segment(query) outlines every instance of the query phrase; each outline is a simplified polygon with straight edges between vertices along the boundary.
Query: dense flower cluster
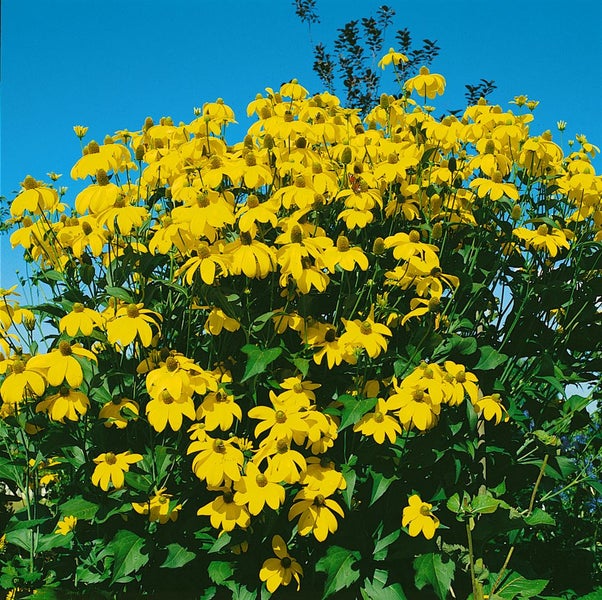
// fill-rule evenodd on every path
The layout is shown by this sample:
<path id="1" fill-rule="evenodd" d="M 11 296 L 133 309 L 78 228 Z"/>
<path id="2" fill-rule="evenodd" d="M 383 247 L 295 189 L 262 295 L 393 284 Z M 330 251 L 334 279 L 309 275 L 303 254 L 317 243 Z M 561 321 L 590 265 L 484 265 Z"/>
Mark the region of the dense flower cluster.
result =
<path id="1" fill-rule="evenodd" d="M 151 523 L 172 524 L 189 508 L 221 535 L 242 532 L 245 541 L 270 512 L 284 515 L 278 526 L 322 542 L 335 534 L 349 511 L 356 510 L 350 467 L 350 436 L 396 451 L 427 435 L 443 419 L 481 418 L 498 424 L 510 418 L 502 387 L 488 377 L 482 391 L 477 374 L 493 367 L 455 349 L 479 333 L 480 322 L 465 324 L 453 302 L 462 285 L 478 285 L 464 277 L 478 246 L 464 246 L 466 236 L 485 229 L 510 269 L 552 265 L 571 253 L 576 232 L 587 224 L 591 241 L 602 241 L 602 181 L 588 160 L 598 149 L 588 144 L 566 157 L 548 134 L 530 135 L 531 114 L 518 114 L 481 102 L 458 116 L 437 117 L 409 96 L 414 90 L 421 99 L 443 93 L 445 79 L 424 69 L 407 83 L 404 97 L 384 96 L 363 121 L 328 92 L 311 96 L 296 80 L 256 97 L 247 110 L 258 117 L 241 143 L 226 144 L 223 129 L 235 118 L 223 100 L 207 103 L 190 124 L 148 119 L 140 131 L 120 130 L 100 143 L 89 141 L 70 175 L 90 182 L 68 207 L 53 187 L 27 176 L 10 209 L 16 229 L 10 238 L 54 285 L 67 285 L 55 311 L 18 305 L 5 290 L 0 307 L 2 417 L 19 420 L 34 440 L 66 428 L 84 433 L 88 482 L 109 494 L 115 494 Z M 268 558 L 258 574 L 270 592 L 294 579 L 299 587 L 303 570 L 279 534 L 271 541 L 276 558 Z M 439 524 L 429 505 L 404 484 L 410 506 L 399 505 L 399 521 L 410 533 L 432 539 Z M 59 332 L 46 350 L 25 352 L 17 334 L 27 339 L 46 316 Z M 77 535 L 78 518 L 68 515 L 56 525 L 57 533 Z M 529 200 L 537 193 L 547 194 L 549 211 L 541 214 Z M 503 301 L 491 297 L 481 316 L 503 312 Z M 402 63 L 404 56 L 390 51 L 381 65 Z M 158 446 L 171 448 L 161 463 L 155 453 Z M 403 462 L 395 461 L 400 482 Z"/>

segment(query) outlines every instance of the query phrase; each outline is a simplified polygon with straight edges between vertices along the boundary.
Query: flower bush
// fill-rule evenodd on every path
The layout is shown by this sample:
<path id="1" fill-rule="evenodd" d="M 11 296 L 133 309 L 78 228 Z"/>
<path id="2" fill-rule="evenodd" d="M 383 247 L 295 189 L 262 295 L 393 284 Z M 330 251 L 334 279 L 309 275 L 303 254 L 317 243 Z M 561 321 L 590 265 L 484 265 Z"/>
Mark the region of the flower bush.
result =
<path id="1" fill-rule="evenodd" d="M 60 598 L 89 593 L 104 597 L 221 597 L 458 598 L 568 597 L 593 590 L 596 566 L 567 584 L 554 571 L 566 552 L 553 524 L 566 516 L 566 489 L 601 490 L 595 474 L 579 474 L 560 438 L 589 424 L 588 404 L 600 394 L 602 183 L 590 161 L 598 150 L 581 135 L 567 157 L 548 132 L 531 134 L 532 112 L 516 113 L 482 101 L 457 116 L 435 117 L 426 100 L 444 92 L 445 79 L 423 68 L 398 98 L 384 94 L 364 120 L 328 92 L 312 96 L 295 80 L 252 100 L 247 113 L 257 117 L 242 141 L 228 146 L 224 131 L 235 115 L 222 100 L 206 103 L 189 124 L 148 118 L 139 132 L 124 130 L 85 145 L 70 174 L 88 184 L 74 199 L 28 175 L 11 205 L 12 247 L 22 247 L 31 269 L 32 300 L 21 304 L 14 288 L 3 291 L 0 309 L 1 481 L 6 496 L 0 586 L 17 597 Z M 597 540 L 582 548 L 594 562 Z M 403 60 L 393 53 L 382 60 L 383 67 Z M 580 384 L 584 394 L 571 393 L 569 384 Z M 74 131 L 81 141 L 88 131 L 79 125 Z"/>

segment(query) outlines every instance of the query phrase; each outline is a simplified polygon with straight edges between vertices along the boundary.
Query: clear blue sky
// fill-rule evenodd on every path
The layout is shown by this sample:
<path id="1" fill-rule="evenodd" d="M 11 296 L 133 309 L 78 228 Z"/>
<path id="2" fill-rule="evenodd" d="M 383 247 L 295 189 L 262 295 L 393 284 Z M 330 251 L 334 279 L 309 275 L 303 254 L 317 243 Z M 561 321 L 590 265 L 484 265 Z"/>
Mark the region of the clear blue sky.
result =
<path id="1" fill-rule="evenodd" d="M 259 92 L 295 77 L 313 93 L 323 89 L 312 70 L 313 54 L 307 26 L 300 23 L 289 0 L 6 0 L 2 1 L 1 158 L 0 193 L 12 199 L 25 175 L 47 180 L 46 172 L 64 173 L 58 184 L 77 189 L 69 177 L 70 168 L 82 153 L 71 126 L 78 124 L 89 126 L 88 142 L 123 128 L 139 129 L 148 114 L 156 119 L 169 114 L 175 122 L 192 120 L 192 108 L 221 97 L 234 109 L 241 125 L 228 136 L 231 142 L 244 134 L 246 104 Z M 394 43 L 394 31 L 407 26 L 416 41 L 427 38 L 437 41 L 442 50 L 431 69 L 447 77 L 447 94 L 436 102 L 437 109 L 461 108 L 465 84 L 493 78 L 499 87 L 489 99 L 505 108 L 515 95 L 524 94 L 539 101 L 533 133 L 554 128 L 559 118 L 568 122 L 564 140 L 583 132 L 593 144 L 602 145 L 602 3 L 598 0 L 573 0 L 569 3 L 552 0 L 508 0 L 497 3 L 484 0 L 433 0 L 422 4 L 405 0 L 317 0 L 322 23 L 312 27 L 313 41 L 326 41 L 331 49 L 336 30 L 352 19 L 375 15 L 377 7 L 386 3 L 397 13 L 384 50 Z M 16 281 L 14 269 L 23 267 L 3 237 L 0 286 L 7 287 Z"/>

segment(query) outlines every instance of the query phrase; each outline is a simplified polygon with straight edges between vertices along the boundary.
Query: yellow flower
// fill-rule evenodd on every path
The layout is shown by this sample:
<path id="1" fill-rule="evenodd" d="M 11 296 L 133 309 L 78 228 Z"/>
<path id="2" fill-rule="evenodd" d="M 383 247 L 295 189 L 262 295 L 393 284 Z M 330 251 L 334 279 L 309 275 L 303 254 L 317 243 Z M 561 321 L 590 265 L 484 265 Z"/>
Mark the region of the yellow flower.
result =
<path id="1" fill-rule="evenodd" d="M 196 412 L 196 419 L 203 420 L 207 431 L 213 431 L 219 427 L 222 431 L 228 431 L 232 426 L 235 416 L 240 422 L 242 419 L 242 409 L 234 400 L 234 396 L 229 394 L 222 390 L 217 390 L 217 392 L 209 392 Z"/>
<path id="2" fill-rule="evenodd" d="M 59 386 L 65 381 L 72 387 L 79 387 L 83 381 L 83 373 L 82 368 L 75 356 L 88 359 L 97 362 L 96 356 L 80 344 L 71 344 L 66 341 L 61 341 L 56 349 L 47 354 L 39 355 L 32 357 L 28 362 L 28 367 L 43 373 L 50 385 L 55 386 Z"/>
<path id="3" fill-rule="evenodd" d="M 285 489 L 276 481 L 270 481 L 266 475 L 260 471 L 258 467 L 252 462 L 248 462 L 245 469 L 245 474 L 242 478 L 233 484 L 236 491 L 234 498 L 235 503 L 242 506 L 246 505 L 251 515 L 258 515 L 263 509 L 266 504 L 276 511 L 284 503 L 285 497 Z"/>
<path id="4" fill-rule="evenodd" d="M 222 331 L 224 329 L 231 332 L 237 331 L 240 327 L 240 322 L 229 316 L 221 309 L 217 307 L 213 307 L 204 325 L 204 329 L 208 331 L 213 335 L 219 335 Z"/>
<path id="5" fill-rule="evenodd" d="M 261 242 L 254 240 L 248 232 L 241 232 L 239 238 L 225 247 L 225 251 L 230 255 L 232 263 L 231 272 L 236 275 L 244 273 L 247 277 L 254 278 L 265 278 L 270 272 L 275 270 L 276 258 L 274 250 Z"/>
<path id="6" fill-rule="evenodd" d="M 192 420 L 195 418 L 195 410 L 194 403 L 191 397 L 185 393 L 176 397 L 172 396 L 168 390 L 164 389 L 155 397 L 150 400 L 146 407 L 146 413 L 149 423 L 156 431 L 161 432 L 165 429 L 168 423 L 173 431 L 179 431 L 182 426 L 184 415 Z"/>
<path id="7" fill-rule="evenodd" d="M 106 325 L 107 337 L 110 343 L 125 346 L 133 342 L 138 335 L 143 347 L 149 347 L 151 344 L 153 333 L 151 325 L 159 328 L 157 321 L 162 320 L 162 316 L 144 307 L 142 303 L 132 303 L 118 309 L 114 319 Z"/>
<path id="8" fill-rule="evenodd" d="M 253 462 L 258 465 L 266 458 L 268 458 L 268 466 L 265 473 L 270 481 L 285 482 L 291 484 L 297 483 L 305 473 L 307 468 L 307 464 L 305 458 L 298 452 L 291 449 L 287 440 L 283 439 L 276 442 L 268 443 L 264 444 L 258 453 L 254 457 Z"/>
<path id="9" fill-rule="evenodd" d="M 388 53 L 383 56 L 378 63 L 379 67 L 384 70 L 389 64 L 398 65 L 399 63 L 403 63 L 408 62 L 408 57 L 402 53 L 396 52 L 393 48 L 389 48 Z"/>
<path id="10" fill-rule="evenodd" d="M 275 408 L 264 406 L 258 406 L 251 408 L 248 412 L 248 416 L 253 419 L 259 419 L 261 422 L 255 427 L 254 434 L 256 438 L 269 429 L 268 441 L 273 441 L 284 439 L 288 441 L 294 439 L 297 444 L 302 444 L 305 440 L 308 430 L 308 424 L 304 421 L 305 412 L 299 412 L 300 408 L 296 405 L 280 404 L 272 391 L 270 391 L 270 398 Z"/>
<path id="11" fill-rule="evenodd" d="M 122 453 L 116 454 L 109 452 L 101 454 L 94 459 L 96 466 L 92 476 L 92 483 L 105 491 L 108 491 L 110 482 L 116 490 L 123 487 L 125 479 L 124 473 L 129 471 L 130 465 L 134 464 L 143 459 L 142 455 L 127 451 Z"/>
<path id="12" fill-rule="evenodd" d="M 345 326 L 346 332 L 340 337 L 340 343 L 344 345 L 347 344 L 361 347 L 365 349 L 368 355 L 372 358 L 376 358 L 382 351 L 386 352 L 387 348 L 387 342 L 384 336 L 391 336 L 392 332 L 388 327 L 380 323 L 374 322 L 374 307 L 372 307 L 369 315 L 364 321 L 354 320 L 353 321 L 341 319 Z"/>
<path id="13" fill-rule="evenodd" d="M 300 564 L 288 552 L 287 546 L 283 539 L 280 535 L 275 535 L 272 540 L 272 548 L 276 557 L 267 559 L 263 564 L 259 574 L 260 580 L 265 582 L 267 590 L 273 594 L 281 585 L 288 586 L 293 578 L 297 583 L 297 591 L 300 591 L 300 578 L 303 574 L 303 570 Z"/>
<path id="14" fill-rule="evenodd" d="M 444 383 L 448 384 L 450 392 L 446 396 L 447 403 L 453 406 L 460 404 L 463 400 L 466 392 L 473 404 L 477 403 L 479 390 L 477 377 L 473 374 L 466 371 L 464 365 L 459 365 L 451 361 L 445 361 L 444 365 L 446 371 L 450 378 L 444 378 Z"/>
<path id="15" fill-rule="evenodd" d="M 383 444 L 386 436 L 392 444 L 395 442 L 397 435 L 401 433 L 401 428 L 398 422 L 394 418 L 387 414 L 388 409 L 384 400 L 379 398 L 374 412 L 365 414 L 354 427 L 353 430 L 361 433 L 367 436 L 371 435 L 378 444 Z"/>
<path id="16" fill-rule="evenodd" d="M 73 126 L 73 128 L 76 135 L 79 139 L 82 139 L 86 134 L 88 130 L 88 127 L 79 125 Z"/>
<path id="17" fill-rule="evenodd" d="M 563 230 L 558 228 L 550 228 L 547 224 L 542 224 L 535 231 L 521 227 L 513 230 L 513 234 L 520 239 L 524 241 L 527 248 L 532 247 L 538 250 L 543 250 L 548 253 L 553 257 L 557 255 L 560 248 L 570 248 L 569 243 Z"/>
<path id="18" fill-rule="evenodd" d="M 63 210 L 65 205 L 60 205 L 58 195 L 55 189 L 46 187 L 43 182 L 39 181 L 28 175 L 21 184 L 23 189 L 15 198 L 11 204 L 10 210 L 12 217 L 21 217 L 26 210 L 33 214 L 39 214 L 44 211 Z"/>
<path id="19" fill-rule="evenodd" d="M 351 247 L 346 236 L 342 235 L 338 237 L 336 245 L 326 250 L 320 258 L 320 262 L 332 273 L 334 273 L 337 265 L 347 271 L 353 271 L 356 265 L 363 271 L 367 270 L 369 265 L 368 259 L 361 248 L 357 247 Z"/>
<path id="20" fill-rule="evenodd" d="M 66 332 L 69 336 L 74 337 L 79 333 L 85 336 L 90 336 L 95 327 L 101 329 L 103 322 L 102 316 L 97 312 L 86 307 L 82 304 L 78 302 L 73 304 L 72 311 L 60 319 L 59 325 L 59 329 L 62 333 Z"/>
<path id="21" fill-rule="evenodd" d="M 492 175 L 491 179 L 481 178 L 475 178 L 470 184 L 470 188 L 477 188 L 476 194 L 480 198 L 485 198 L 488 194 L 491 201 L 496 201 L 505 196 L 516 201 L 519 201 L 519 193 L 515 185 L 511 183 L 504 183 L 502 173 L 499 171 L 495 171 Z"/>
<path id="22" fill-rule="evenodd" d="M 246 530 L 250 523 L 250 515 L 246 508 L 235 503 L 233 493 L 230 489 L 226 489 L 223 494 L 211 502 L 198 509 L 197 515 L 202 516 L 209 516 L 211 524 L 215 529 L 221 529 L 226 532 L 232 531 L 236 525 Z"/>
<path id="23" fill-rule="evenodd" d="M 103 405 L 99 413 L 99 419 L 106 419 L 104 424 L 106 428 L 114 425 L 119 429 L 124 429 L 131 420 L 137 420 L 139 412 L 139 406 L 137 402 L 129 399 L 116 396 L 113 400 L 108 402 Z M 122 409 L 126 409 L 130 414 L 122 414 Z"/>
<path id="24" fill-rule="evenodd" d="M 288 520 L 292 520 L 299 515 L 298 530 L 300 535 L 304 536 L 312 533 L 317 540 L 321 542 L 325 540 L 329 533 L 333 533 L 338 529 L 338 524 L 334 512 L 344 518 L 344 513 L 341 507 L 333 500 L 328 498 L 317 490 L 309 488 L 304 488 L 295 496 L 293 505 L 289 511 L 288 516 Z"/>
<path id="25" fill-rule="evenodd" d="M 13 360 L 6 361 L 10 366 L 11 371 L 4 380 L 0 388 L 0 396 L 4 402 L 14 404 L 20 403 L 24 397 L 37 396 L 42 396 L 46 388 L 46 382 L 40 373 L 28 367 L 29 361 L 25 360 L 22 357 L 18 357 Z"/>
<path id="26" fill-rule="evenodd" d="M 495 393 L 494 394 L 480 398 L 474 405 L 477 414 L 482 412 L 485 419 L 490 421 L 495 419 L 495 425 L 499 424 L 501 420 L 508 421 L 509 417 L 507 411 L 501 403 L 501 398 L 499 394 Z"/>
<path id="27" fill-rule="evenodd" d="M 58 521 L 54 534 L 59 534 L 64 536 L 74 530 L 78 520 L 75 516 L 66 516 L 62 519 Z"/>
<path id="28" fill-rule="evenodd" d="M 226 479 L 236 482 L 241 478 L 241 470 L 244 460 L 244 455 L 239 449 L 234 447 L 232 440 L 215 439 L 205 434 L 202 439 L 198 439 L 190 444 L 187 453 L 198 452 L 192 463 L 192 470 L 200 480 L 206 480 L 209 486 L 217 487 L 223 484 Z"/>
<path id="29" fill-rule="evenodd" d="M 405 83 L 405 90 L 409 93 L 416 91 L 419 95 L 433 99 L 436 95 L 441 95 L 444 93 L 445 85 L 445 79 L 442 75 L 436 74 L 431 74 L 428 68 L 424 66 L 421 66 L 418 76 L 408 79 Z"/>
<path id="30" fill-rule="evenodd" d="M 80 415 L 84 415 L 87 411 L 90 405 L 88 397 L 81 392 L 64 387 L 61 387 L 59 393 L 50 396 L 36 405 L 36 413 L 42 412 L 46 412 L 52 421 L 64 422 L 65 418 L 72 421 L 77 421 Z"/>
<path id="31" fill-rule="evenodd" d="M 431 513 L 432 505 L 422 501 L 418 495 L 414 494 L 408 499 L 409 505 L 403 509 L 402 526 L 409 526 L 409 536 L 416 537 L 422 532 L 426 539 L 432 539 L 436 530 L 440 524 L 439 519 Z"/>
<path id="32" fill-rule="evenodd" d="M 168 520 L 176 521 L 182 506 L 181 504 L 174 504 L 171 500 L 171 495 L 165 493 L 166 488 L 160 488 L 147 502 L 137 503 L 132 503 L 132 506 L 137 513 L 144 515 L 148 515 L 150 522 L 159 521 L 160 524 L 165 524 Z"/>

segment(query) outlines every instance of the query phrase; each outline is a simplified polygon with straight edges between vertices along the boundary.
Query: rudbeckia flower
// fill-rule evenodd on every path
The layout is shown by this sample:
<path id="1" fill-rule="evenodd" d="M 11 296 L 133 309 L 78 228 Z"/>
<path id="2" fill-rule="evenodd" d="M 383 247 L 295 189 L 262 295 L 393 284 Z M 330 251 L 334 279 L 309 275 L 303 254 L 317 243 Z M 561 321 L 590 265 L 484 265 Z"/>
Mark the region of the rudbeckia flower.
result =
<path id="1" fill-rule="evenodd" d="M 46 382 L 40 373 L 28 367 L 28 362 L 22 358 L 17 358 L 6 361 L 6 366 L 10 366 L 11 371 L 4 380 L 0 388 L 0 396 L 4 402 L 12 404 L 17 404 L 21 402 L 25 396 L 42 396 L 46 388 Z M 3 370 L 4 366 L 0 370 Z"/>
<path id="2" fill-rule="evenodd" d="M 409 536 L 416 537 L 422 532 L 426 539 L 432 539 L 436 529 L 440 523 L 438 518 L 431 513 L 432 505 L 422 501 L 418 495 L 414 494 L 408 499 L 409 505 L 403 509 L 402 526 L 409 526 Z"/>
<path id="3" fill-rule="evenodd" d="M 293 505 L 289 511 L 288 519 L 292 520 L 299 515 L 298 530 L 300 535 L 304 536 L 312 533 L 318 541 L 323 542 L 327 537 L 329 533 L 333 533 L 338 529 L 338 524 L 335 513 L 344 518 L 344 512 L 337 502 L 310 488 L 304 488 L 295 496 Z"/>
<path id="4" fill-rule="evenodd" d="M 219 427 L 222 431 L 228 431 L 232 426 L 235 416 L 240 422 L 242 419 L 242 409 L 234 400 L 234 396 L 218 389 L 216 392 L 211 392 L 206 395 L 202 403 L 195 413 L 198 420 L 203 420 L 207 431 L 213 431 Z"/>
<path id="5" fill-rule="evenodd" d="M 66 516 L 62 519 L 58 521 L 54 534 L 59 534 L 64 536 L 73 531 L 74 530 L 78 520 L 75 516 Z"/>
<path id="6" fill-rule="evenodd" d="M 71 344 L 66 341 L 61 341 L 56 349 L 47 354 L 37 355 L 31 358 L 28 362 L 28 367 L 44 374 L 49 384 L 53 386 L 59 386 L 65 381 L 72 387 L 79 387 L 83 381 L 83 373 L 81 365 L 75 357 L 85 358 L 92 361 L 97 362 L 96 356 L 90 351 L 86 349 L 80 344 Z"/>
<path id="7" fill-rule="evenodd" d="M 192 463 L 192 470 L 200 480 L 206 480 L 208 485 L 215 487 L 222 485 L 227 478 L 236 483 L 241 477 L 241 470 L 244 460 L 243 452 L 233 446 L 232 440 L 214 439 L 205 434 L 202 439 L 192 442 L 188 449 L 187 454 L 198 452 Z"/>
<path id="8" fill-rule="evenodd" d="M 240 506 L 234 502 L 234 494 L 230 489 L 226 489 L 223 494 L 211 502 L 198 509 L 197 516 L 209 516 L 211 524 L 215 529 L 221 529 L 226 532 L 232 531 L 236 525 L 246 530 L 250 523 L 250 515 L 245 506 Z"/>
<path id="9" fill-rule="evenodd" d="M 59 329 L 62 333 L 66 332 L 68 336 L 75 337 L 79 333 L 84 336 L 90 336 L 94 328 L 101 328 L 103 323 L 102 316 L 97 312 L 91 309 L 87 308 L 81 303 L 75 302 L 70 313 L 62 317 L 59 323 Z"/>
<path id="10" fill-rule="evenodd" d="M 105 491 L 108 491 L 110 482 L 116 490 L 123 487 L 125 479 L 124 473 L 129 471 L 130 466 L 142 460 L 142 455 L 127 451 L 122 453 L 116 454 L 109 452 L 101 454 L 94 459 L 96 466 L 92 476 L 92 483 Z"/>
<path id="11" fill-rule="evenodd" d="M 239 238 L 225 247 L 225 252 L 230 255 L 232 264 L 231 271 L 234 275 L 243 274 L 251 278 L 265 278 L 270 272 L 275 270 L 276 258 L 274 250 L 270 247 L 252 238 L 248 232 L 241 232 Z"/>
<path id="12" fill-rule="evenodd" d="M 146 502 L 136 503 L 132 503 L 132 506 L 136 512 L 142 515 L 147 515 L 150 522 L 158 521 L 161 524 L 165 524 L 170 520 L 175 522 L 182 507 L 182 504 L 176 504 L 171 500 L 172 496 L 165 493 L 167 488 L 161 488 Z"/>
<path id="13" fill-rule="evenodd" d="M 346 332 L 340 337 L 340 343 L 357 346 L 364 348 L 371 358 L 375 358 L 383 351 L 387 351 L 387 342 L 384 336 L 391 336 L 392 332 L 388 327 L 380 323 L 374 322 L 374 307 L 372 307 L 369 315 L 364 321 L 356 320 L 349 320 L 341 319 L 345 326 Z"/>
<path id="14" fill-rule="evenodd" d="M 256 465 L 252 462 L 248 462 L 245 469 L 245 474 L 242 478 L 233 484 L 236 491 L 234 498 L 235 503 L 242 506 L 246 505 L 251 515 L 258 515 L 263 509 L 266 504 L 272 509 L 277 510 L 284 503 L 285 497 L 285 489 L 278 482 L 269 480 L 266 474 L 262 473 Z"/>
<path id="15" fill-rule="evenodd" d="M 293 578 L 297 583 L 297 591 L 300 591 L 300 578 L 303 574 L 303 570 L 300 564 L 288 552 L 287 546 L 283 539 L 280 535 L 275 535 L 272 540 L 272 548 L 276 557 L 267 559 L 263 564 L 259 574 L 260 580 L 265 582 L 267 590 L 273 594 L 281 585 L 288 586 Z"/>
<path id="16" fill-rule="evenodd" d="M 391 65 L 389 64 L 397 65 L 400 63 L 408 62 L 408 57 L 400 52 L 396 52 L 393 48 L 389 48 L 388 54 L 386 54 L 379 60 L 378 65 L 380 68 L 384 70 L 386 66 Z"/>
<path id="17" fill-rule="evenodd" d="M 159 329 L 158 321 L 162 320 L 162 316 L 144 307 L 142 303 L 131 303 L 118 309 L 114 320 L 107 323 L 106 328 L 108 341 L 112 344 L 118 344 L 125 346 L 133 342 L 138 335 L 143 347 L 149 347 L 151 344 L 153 333 L 151 326 L 152 325 Z"/>
<path id="18" fill-rule="evenodd" d="M 353 271 L 356 265 L 363 271 L 367 270 L 369 265 L 368 259 L 361 248 L 357 247 L 351 247 L 348 238 L 342 235 L 338 237 L 336 245 L 326 250 L 320 258 L 320 262 L 322 262 L 331 273 L 334 273 L 337 265 L 347 271 Z"/>
<path id="19" fill-rule="evenodd" d="M 489 421 L 494 420 L 496 425 L 499 424 L 503 417 L 505 422 L 509 419 L 508 414 L 505 408 L 501 403 L 501 398 L 499 394 L 495 393 L 481 398 L 473 405 L 477 413 L 483 413 L 484 418 Z"/>
<path id="20" fill-rule="evenodd" d="M 375 441 L 379 444 L 383 444 L 386 436 L 392 444 L 395 442 L 397 435 L 401 433 L 401 428 L 398 421 L 386 413 L 388 410 L 385 400 L 379 398 L 374 412 L 364 415 L 357 424 L 353 428 L 354 432 L 359 432 L 367 436 L 372 436 Z"/>
<path id="21" fill-rule="evenodd" d="M 436 74 L 431 74 L 429 70 L 426 66 L 422 66 L 418 75 L 407 80 L 404 85 L 405 89 L 409 94 L 415 91 L 420 95 L 424 97 L 433 98 L 437 95 L 441 95 L 444 93 L 445 85 L 445 79 L 442 75 Z"/>
<path id="22" fill-rule="evenodd" d="M 137 420 L 139 412 L 139 408 L 138 403 L 127 398 L 121 398 L 116 396 L 113 400 L 105 403 L 102 407 L 99 413 L 99 419 L 107 419 L 104 423 L 105 427 L 115 426 L 119 429 L 124 429 L 131 420 Z M 129 411 L 130 415 L 122 415 L 122 409 Z"/>
<path id="23" fill-rule="evenodd" d="M 542 224 L 534 231 L 523 227 L 514 229 L 513 234 L 520 239 L 524 241 L 527 248 L 532 247 L 538 250 L 543 250 L 548 253 L 553 257 L 557 255 L 560 248 L 569 248 L 570 246 L 563 229 L 551 228 L 546 224 Z"/>
<path id="24" fill-rule="evenodd" d="M 77 421 L 80 415 L 84 415 L 87 411 L 90 405 L 88 397 L 81 392 L 64 387 L 62 387 L 58 393 L 50 396 L 36 405 L 36 412 L 46 412 L 51 420 L 63 423 L 65 418 L 72 421 Z"/>
<path id="25" fill-rule="evenodd" d="M 168 423 L 173 431 L 179 431 L 182 426 L 184 415 L 192 420 L 195 418 L 195 409 L 193 399 L 184 393 L 176 397 L 172 396 L 169 391 L 165 389 L 149 401 L 146 407 L 146 414 L 150 425 L 158 432 L 162 432 L 166 427 Z"/>

